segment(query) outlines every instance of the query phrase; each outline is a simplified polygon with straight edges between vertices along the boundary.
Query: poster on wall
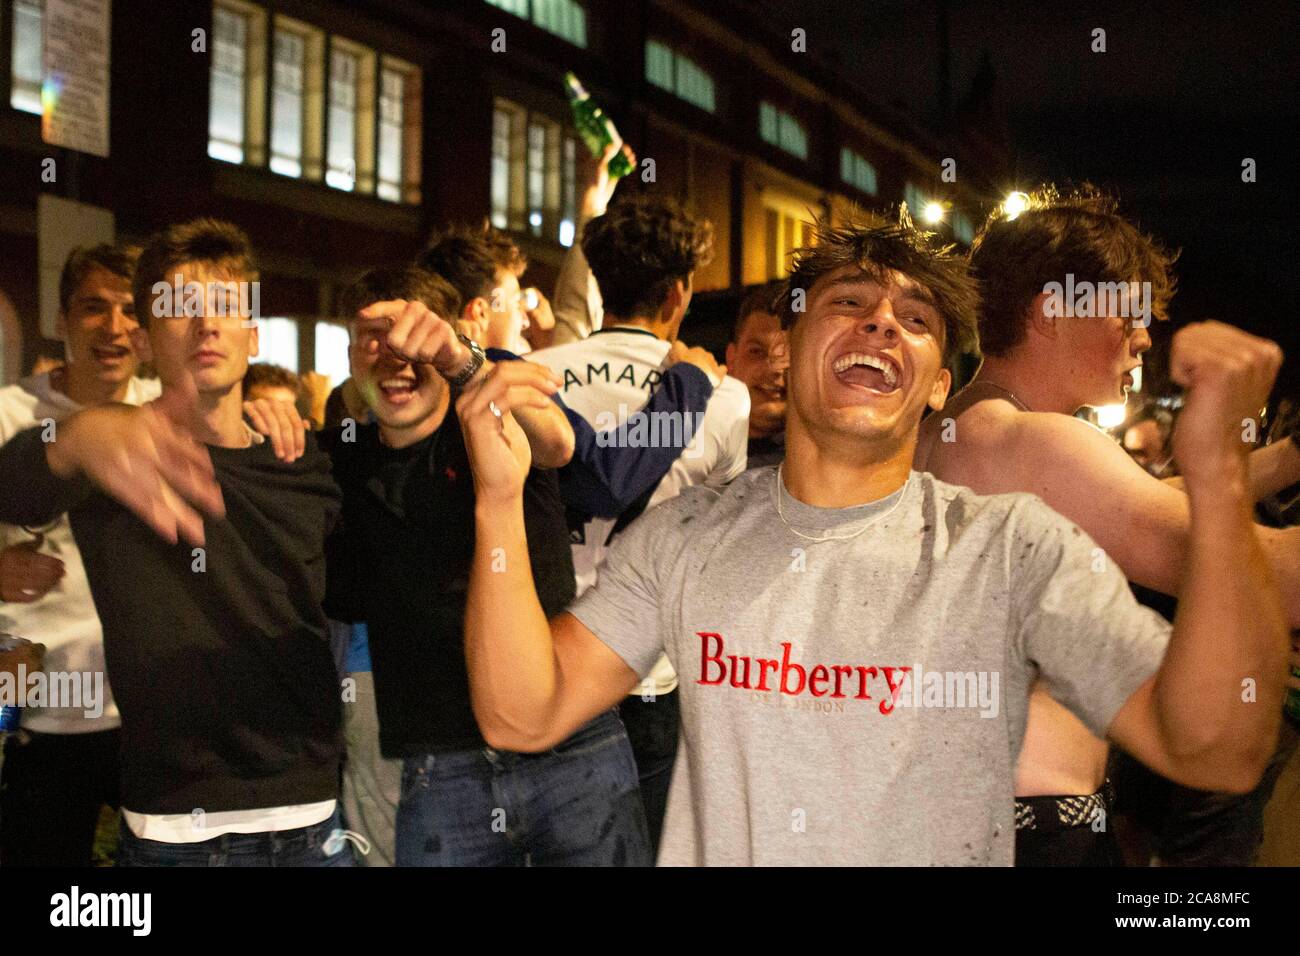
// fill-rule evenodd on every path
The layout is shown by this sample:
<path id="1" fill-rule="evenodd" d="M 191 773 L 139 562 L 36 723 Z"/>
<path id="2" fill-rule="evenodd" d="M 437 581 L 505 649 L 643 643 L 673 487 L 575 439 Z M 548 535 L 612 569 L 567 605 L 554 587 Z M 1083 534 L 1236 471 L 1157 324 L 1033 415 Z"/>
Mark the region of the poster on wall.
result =
<path id="1" fill-rule="evenodd" d="M 47 143 L 103 157 L 109 156 L 109 112 L 110 0 L 45 0 L 42 105 L 42 139 Z"/>

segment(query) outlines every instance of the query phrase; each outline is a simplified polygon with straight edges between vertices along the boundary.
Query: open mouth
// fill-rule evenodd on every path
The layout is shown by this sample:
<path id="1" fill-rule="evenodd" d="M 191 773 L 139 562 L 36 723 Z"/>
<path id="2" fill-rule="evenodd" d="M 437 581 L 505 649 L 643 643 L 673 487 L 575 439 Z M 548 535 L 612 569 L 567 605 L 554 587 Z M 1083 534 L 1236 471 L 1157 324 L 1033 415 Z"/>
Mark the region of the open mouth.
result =
<path id="1" fill-rule="evenodd" d="M 124 346 L 108 345 L 91 346 L 91 353 L 98 360 L 104 362 L 117 362 L 126 358 L 130 353 L 130 349 Z"/>
<path id="2" fill-rule="evenodd" d="M 408 378 L 390 378 L 380 382 L 378 386 L 380 392 L 384 399 L 390 403 L 398 405 L 404 404 L 412 399 L 416 390 L 416 383 L 414 379 Z"/>
<path id="3" fill-rule="evenodd" d="M 839 380 L 847 384 L 869 389 L 882 394 L 890 394 L 898 389 L 901 377 L 898 367 L 889 359 L 863 352 L 852 352 L 842 356 L 833 362 L 832 369 Z"/>

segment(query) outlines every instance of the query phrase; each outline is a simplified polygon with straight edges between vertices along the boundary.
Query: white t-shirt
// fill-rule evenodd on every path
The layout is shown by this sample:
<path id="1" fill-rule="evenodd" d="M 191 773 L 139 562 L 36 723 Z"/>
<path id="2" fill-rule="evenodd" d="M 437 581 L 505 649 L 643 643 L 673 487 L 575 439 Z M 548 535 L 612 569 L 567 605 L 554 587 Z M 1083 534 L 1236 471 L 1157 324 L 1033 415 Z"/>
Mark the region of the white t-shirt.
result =
<path id="1" fill-rule="evenodd" d="M 585 418 L 597 432 L 609 432 L 645 405 L 660 382 L 670 344 L 646 330 L 630 327 L 603 328 L 581 340 L 533 352 L 528 359 L 545 365 L 563 377 L 561 396 L 566 404 Z M 685 488 L 696 485 L 721 487 L 745 472 L 750 400 L 746 386 L 734 378 L 726 377 L 714 392 L 698 421 L 679 419 L 648 422 L 641 432 L 630 426 L 627 440 L 680 441 L 690 437 L 686 448 L 654 490 L 646 509 L 677 496 Z M 592 518 L 584 524 L 580 539 L 572 543 L 578 597 L 595 584 L 617 523 L 614 519 Z M 677 688 L 677 678 L 666 657 L 661 657 L 643 685 L 661 695 Z"/>
<path id="2" fill-rule="evenodd" d="M 62 560 L 66 574 L 47 594 L 30 603 L 0 602 L 0 630 L 46 645 L 45 671 L 93 675 L 81 690 L 99 697 L 94 706 L 28 709 L 23 713 L 23 727 L 40 733 L 80 733 L 118 728 L 120 720 L 106 677 L 102 629 L 92 598 L 85 570 L 66 515 L 62 515 L 52 525 L 30 530 L 0 522 L 0 549 L 37 540 L 39 532 L 44 536 L 38 551 Z M 0 445 L 17 433 L 50 420 L 57 422 L 81 409 L 80 405 L 52 387 L 48 372 L 0 389 Z M 156 379 L 131 378 L 124 402 L 138 406 L 159 397 L 160 385 Z M 87 716 L 87 710 L 97 711 L 102 707 L 100 716 Z"/>

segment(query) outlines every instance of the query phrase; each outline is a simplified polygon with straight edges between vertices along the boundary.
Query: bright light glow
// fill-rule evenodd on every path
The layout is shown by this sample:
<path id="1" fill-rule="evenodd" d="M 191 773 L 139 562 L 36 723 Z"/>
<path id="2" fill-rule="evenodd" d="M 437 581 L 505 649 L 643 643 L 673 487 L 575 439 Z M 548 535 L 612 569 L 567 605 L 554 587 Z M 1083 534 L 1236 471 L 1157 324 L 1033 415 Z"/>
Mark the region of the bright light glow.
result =
<path id="1" fill-rule="evenodd" d="M 1097 407 L 1095 410 L 1098 424 L 1102 429 L 1110 429 L 1119 425 L 1125 420 L 1127 411 L 1126 406 L 1122 404 Z"/>
<path id="2" fill-rule="evenodd" d="M 1004 214 L 1007 219 L 1012 220 L 1016 218 L 1028 208 L 1029 198 L 1027 194 L 1017 191 L 1012 191 L 1006 198 L 1003 203 L 1002 209 Z"/>
<path id="3" fill-rule="evenodd" d="M 329 377 L 331 387 L 340 384 L 349 377 L 349 334 L 346 326 L 340 323 L 327 321 L 318 321 L 315 325 L 315 371 Z"/>
<path id="4" fill-rule="evenodd" d="M 925 204 L 923 211 L 923 220 L 929 224 L 933 225 L 943 221 L 945 214 L 944 206 L 940 202 L 934 201 L 930 201 Z"/>

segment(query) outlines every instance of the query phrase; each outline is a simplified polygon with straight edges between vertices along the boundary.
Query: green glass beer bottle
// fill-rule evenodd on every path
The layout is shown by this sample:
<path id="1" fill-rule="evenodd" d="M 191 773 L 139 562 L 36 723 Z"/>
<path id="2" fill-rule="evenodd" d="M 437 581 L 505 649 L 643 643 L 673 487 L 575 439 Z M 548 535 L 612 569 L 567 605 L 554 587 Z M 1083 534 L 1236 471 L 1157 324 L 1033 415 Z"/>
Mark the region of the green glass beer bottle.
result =
<path id="1" fill-rule="evenodd" d="M 591 98 L 574 73 L 565 73 L 566 88 L 578 133 L 593 156 L 599 156 L 610 143 L 618 143 L 620 147 L 623 141 L 612 121 Z M 611 177 L 617 179 L 632 171 L 632 166 L 627 157 L 620 151 L 610 160 L 608 167 Z"/>

